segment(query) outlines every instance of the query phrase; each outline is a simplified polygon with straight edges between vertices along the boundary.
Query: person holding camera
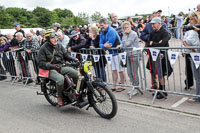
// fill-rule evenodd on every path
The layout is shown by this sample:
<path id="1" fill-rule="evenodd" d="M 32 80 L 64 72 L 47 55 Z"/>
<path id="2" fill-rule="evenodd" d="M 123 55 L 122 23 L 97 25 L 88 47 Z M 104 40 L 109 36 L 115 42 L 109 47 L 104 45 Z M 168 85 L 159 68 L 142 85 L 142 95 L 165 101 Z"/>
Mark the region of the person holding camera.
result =
<path id="1" fill-rule="evenodd" d="M 189 19 L 190 19 L 189 21 L 191 26 L 193 26 L 194 30 L 188 30 L 185 34 L 183 41 L 184 48 L 185 47 L 189 47 L 196 46 L 200 47 L 200 44 L 199 35 L 197 31 L 199 31 L 200 29 L 194 26 L 194 25 L 199 24 L 200 24 L 200 12 L 196 11 L 197 12 L 194 12 L 189 15 Z M 196 95 L 200 95 L 200 67 L 199 67 L 196 69 L 195 65 L 191 57 L 190 56 L 190 61 L 192 65 L 192 69 L 193 73 L 196 83 Z M 200 98 L 199 97 L 196 97 L 189 99 L 189 102 L 200 102 Z M 199 54 L 200 50 L 200 49 L 188 49 L 187 52 L 198 52 Z"/>

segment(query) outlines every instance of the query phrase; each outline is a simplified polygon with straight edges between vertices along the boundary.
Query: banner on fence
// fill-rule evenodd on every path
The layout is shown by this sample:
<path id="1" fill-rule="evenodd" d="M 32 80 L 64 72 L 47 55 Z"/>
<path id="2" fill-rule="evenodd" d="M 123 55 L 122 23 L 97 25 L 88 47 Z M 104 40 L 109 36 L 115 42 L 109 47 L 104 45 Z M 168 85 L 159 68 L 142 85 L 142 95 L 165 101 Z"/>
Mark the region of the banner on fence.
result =
<path id="1" fill-rule="evenodd" d="M 168 55 L 171 65 L 173 65 L 176 61 L 180 53 L 181 52 L 168 51 Z"/>
<path id="2" fill-rule="evenodd" d="M 126 54 L 128 53 L 124 52 L 123 53 L 119 53 L 120 58 L 124 65 L 126 64 Z"/>
<path id="3" fill-rule="evenodd" d="M 191 56 L 193 61 L 194 61 L 194 62 L 196 69 L 199 67 L 200 63 L 200 53 L 190 53 Z"/>
<path id="4" fill-rule="evenodd" d="M 156 61 L 158 55 L 160 51 L 160 50 L 152 48 L 148 49 L 150 50 L 153 61 Z"/>
<path id="5" fill-rule="evenodd" d="M 94 62 L 99 62 L 100 56 L 101 55 L 93 55 Z"/>
<path id="6" fill-rule="evenodd" d="M 109 65 L 110 63 L 111 65 L 112 59 L 112 55 L 105 55 L 106 59 Z"/>

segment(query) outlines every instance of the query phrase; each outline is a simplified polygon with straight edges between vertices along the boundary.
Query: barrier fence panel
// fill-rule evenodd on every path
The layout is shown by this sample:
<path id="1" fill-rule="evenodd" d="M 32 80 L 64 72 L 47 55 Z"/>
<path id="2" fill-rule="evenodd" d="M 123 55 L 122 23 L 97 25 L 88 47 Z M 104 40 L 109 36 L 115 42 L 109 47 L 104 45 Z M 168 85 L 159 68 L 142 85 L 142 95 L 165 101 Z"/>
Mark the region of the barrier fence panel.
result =
<path id="1" fill-rule="evenodd" d="M 106 83 L 113 89 L 118 88 L 114 91 L 121 91 L 126 88 L 129 88 L 130 90 L 129 94 L 130 98 L 138 91 L 142 94 L 142 90 L 152 91 L 155 92 L 152 102 L 153 103 L 158 94 L 164 96 L 162 97 L 167 97 L 166 93 L 176 94 L 197 97 L 200 95 L 196 95 L 195 90 L 187 90 L 191 85 L 195 86 L 195 77 L 193 80 L 193 84 L 191 84 L 190 79 L 186 75 L 190 74 L 190 76 L 192 75 L 191 64 L 198 69 L 200 63 L 199 58 L 199 53 L 195 53 L 191 52 L 191 49 L 200 49 L 199 47 L 189 47 L 185 48 L 181 47 L 167 47 L 163 48 L 157 47 L 155 48 L 126 48 L 121 50 L 112 48 L 113 49 L 102 49 L 98 48 L 92 49 L 82 49 L 77 52 L 73 52 L 69 53 L 72 57 L 77 57 L 83 62 L 90 59 L 93 63 L 93 76 Z M 2 77 L 6 77 L 13 81 L 10 83 L 14 83 L 19 80 L 23 81 L 24 85 L 32 82 L 37 80 L 38 66 L 36 61 L 37 57 L 37 52 L 30 53 L 30 54 L 23 51 L 13 52 L 8 51 L 0 54 L 0 81 Z M 192 64 L 195 60 L 196 65 Z M 160 85 L 164 85 L 161 88 Z M 184 52 L 184 55 L 181 54 Z M 1 71 L 4 70 L 5 72 Z"/>
<path id="2" fill-rule="evenodd" d="M 144 80 L 146 90 L 153 91 L 155 92 L 152 102 L 153 104 L 157 94 L 161 92 L 161 95 L 163 95 L 163 97 L 166 97 L 166 93 L 170 93 L 183 95 L 190 96 L 199 97 L 199 95 L 195 95 L 195 94 L 194 90 L 189 90 L 185 87 L 189 86 L 188 82 L 189 80 L 186 75 L 189 68 L 190 67 L 191 69 L 191 65 L 186 65 L 185 61 L 189 54 L 190 55 L 191 55 L 191 51 L 190 53 L 186 52 L 185 53 L 184 50 L 193 49 L 200 49 L 199 47 L 187 47 L 189 48 L 172 47 L 160 48 L 156 47 L 156 49 L 152 48 L 146 48 L 143 52 L 143 73 L 146 80 Z M 162 80 L 166 80 L 164 81 L 166 82 L 161 84 L 166 86 L 164 87 L 166 88 L 159 87 L 159 81 L 162 82 Z M 199 53 L 193 53 L 195 56 L 197 61 L 199 61 Z M 192 64 L 194 60 L 190 57 L 190 61 Z M 164 76 L 161 74 L 166 74 L 165 79 L 162 79 Z M 165 57 L 166 58 L 162 57 L 161 56 L 162 53 Z M 147 49 L 148 50 L 148 54 L 146 54 Z M 182 53 L 183 51 L 184 55 L 184 57 Z M 148 66 L 150 70 L 147 69 Z M 152 80 L 147 80 L 147 79 L 151 79 Z M 152 59 L 155 58 L 154 60 Z M 166 66 L 161 66 L 164 65 Z"/>
<path id="3" fill-rule="evenodd" d="M 36 52 L 29 54 L 23 51 L 19 51 L 15 52 L 8 51 L 8 52 L 1 53 L 1 56 L 0 61 L 1 59 L 0 66 L 1 64 L 0 68 L 2 72 L 1 72 L 0 76 L 5 76 L 6 78 L 10 78 L 7 80 L 13 81 L 10 83 L 22 82 L 26 87 L 27 83 L 32 83 L 34 79 L 35 82 L 37 78 L 38 68 L 36 61 L 37 52 Z"/>

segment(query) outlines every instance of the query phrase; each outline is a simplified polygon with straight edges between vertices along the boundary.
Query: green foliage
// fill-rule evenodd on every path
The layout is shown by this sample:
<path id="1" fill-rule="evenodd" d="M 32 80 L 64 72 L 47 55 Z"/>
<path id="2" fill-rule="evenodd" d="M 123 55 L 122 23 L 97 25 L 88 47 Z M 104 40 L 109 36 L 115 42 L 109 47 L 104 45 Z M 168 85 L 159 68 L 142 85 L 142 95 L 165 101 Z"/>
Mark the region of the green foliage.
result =
<path id="1" fill-rule="evenodd" d="M 1 6 L 0 7 L 0 17 L 1 15 L 0 20 L 0 28 L 5 28 L 3 27 L 11 28 L 12 26 L 12 16 L 7 13 L 5 8 Z"/>
<path id="2" fill-rule="evenodd" d="M 88 23 L 88 21 L 89 15 L 87 13 L 81 12 L 82 13 L 78 13 L 78 17 L 82 19 L 84 22 Z"/>
<path id="3" fill-rule="evenodd" d="M 92 21 L 97 22 L 101 19 L 103 18 L 103 17 L 100 12 L 97 12 L 97 11 L 91 15 Z"/>
<path id="4" fill-rule="evenodd" d="M 0 28 L 3 29 L 9 28 L 13 28 L 13 24 L 16 22 L 20 23 L 21 27 L 24 28 L 28 28 L 32 27 L 32 28 L 36 27 L 47 28 L 52 28 L 52 24 L 56 22 L 60 23 L 62 27 L 76 26 L 81 25 L 88 24 L 88 14 L 84 13 L 80 13 L 79 16 L 74 16 L 74 15 L 71 10 L 66 9 L 62 9 L 58 8 L 52 11 L 42 7 L 36 7 L 33 11 L 29 11 L 23 8 L 18 8 L 14 7 L 10 8 L 5 8 L 2 6 L 0 6 Z"/>

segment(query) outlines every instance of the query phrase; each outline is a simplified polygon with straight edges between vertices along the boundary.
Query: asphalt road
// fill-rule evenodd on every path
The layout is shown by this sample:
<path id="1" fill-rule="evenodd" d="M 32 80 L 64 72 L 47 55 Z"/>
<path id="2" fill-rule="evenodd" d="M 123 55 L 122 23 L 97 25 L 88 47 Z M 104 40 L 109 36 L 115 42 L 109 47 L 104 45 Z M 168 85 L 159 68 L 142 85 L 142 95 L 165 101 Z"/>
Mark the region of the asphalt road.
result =
<path id="1" fill-rule="evenodd" d="M 11 85 L 7 83 L 0 82 L 0 133 L 66 133 L 121 133 L 126 133 L 130 132 L 139 133 L 189 133 L 187 132 L 196 133 L 200 133 L 200 118 L 175 112 L 138 105 L 118 102 L 118 112 L 116 117 L 110 120 L 102 119 L 91 107 L 88 112 L 85 108 L 81 109 L 69 106 L 58 108 L 49 105 L 43 96 L 37 96 L 36 93 L 40 88 L 25 87 L 17 85 Z"/>

